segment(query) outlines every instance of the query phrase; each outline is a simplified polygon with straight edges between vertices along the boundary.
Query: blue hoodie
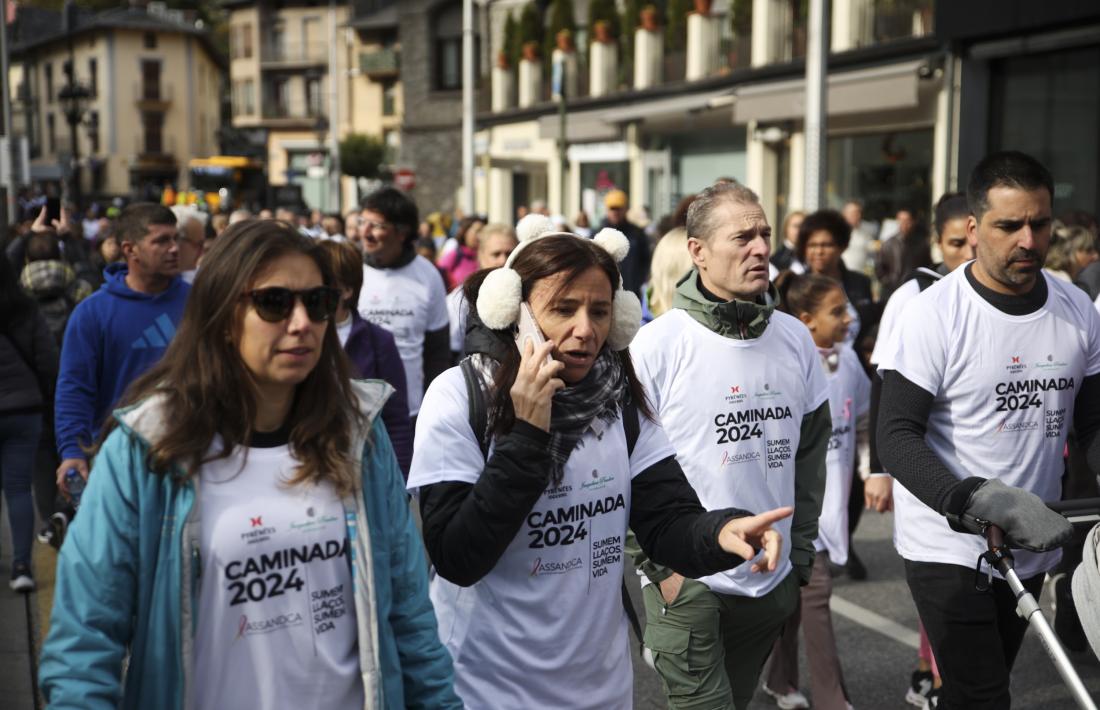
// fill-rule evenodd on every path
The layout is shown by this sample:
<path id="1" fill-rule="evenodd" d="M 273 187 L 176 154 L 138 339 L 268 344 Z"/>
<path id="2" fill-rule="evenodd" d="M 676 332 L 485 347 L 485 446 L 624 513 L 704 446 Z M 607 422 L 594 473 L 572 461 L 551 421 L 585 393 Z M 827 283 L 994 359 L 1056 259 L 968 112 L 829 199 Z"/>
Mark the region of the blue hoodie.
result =
<path id="1" fill-rule="evenodd" d="M 175 278 L 167 290 L 156 295 L 136 292 L 126 284 L 127 264 L 119 263 L 108 266 L 104 273 L 106 281 L 98 291 L 77 305 L 68 322 L 63 339 L 55 402 L 55 427 L 58 452 L 62 459 L 86 457 L 81 447 L 92 442 L 102 423 L 130 383 L 161 358 L 181 319 L 190 288 L 179 276 Z"/>

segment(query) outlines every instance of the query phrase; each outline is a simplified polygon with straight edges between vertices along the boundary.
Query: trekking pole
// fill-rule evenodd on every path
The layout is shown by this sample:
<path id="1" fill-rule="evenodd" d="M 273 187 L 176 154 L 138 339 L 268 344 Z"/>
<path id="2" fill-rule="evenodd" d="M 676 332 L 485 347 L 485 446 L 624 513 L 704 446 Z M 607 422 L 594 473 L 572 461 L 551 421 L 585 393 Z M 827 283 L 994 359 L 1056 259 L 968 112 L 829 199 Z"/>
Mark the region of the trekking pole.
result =
<path id="1" fill-rule="evenodd" d="M 989 550 L 980 556 L 1000 573 L 1009 586 L 1017 601 L 1017 612 L 1038 634 L 1043 645 L 1077 704 L 1083 710 L 1098 710 L 1096 706 L 1059 641 L 1054 631 L 1043 614 L 1034 596 L 1025 588 L 1014 570 L 1014 559 L 1006 543 L 1003 530 L 995 525 L 990 525 L 984 530 Z"/>

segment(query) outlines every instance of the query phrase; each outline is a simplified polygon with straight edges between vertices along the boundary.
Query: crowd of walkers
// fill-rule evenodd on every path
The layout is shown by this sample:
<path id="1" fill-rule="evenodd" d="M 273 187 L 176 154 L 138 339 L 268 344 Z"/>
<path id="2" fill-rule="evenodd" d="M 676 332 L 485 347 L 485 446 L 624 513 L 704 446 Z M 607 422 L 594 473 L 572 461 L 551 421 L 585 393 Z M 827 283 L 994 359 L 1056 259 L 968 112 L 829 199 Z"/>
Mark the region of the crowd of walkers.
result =
<path id="1" fill-rule="evenodd" d="M 942 195 L 928 222 L 907 208 L 880 225 L 864 219 L 861 205 L 786 215 L 776 234 L 754 191 L 722 178 L 657 223 L 632 210 L 625 192 L 609 191 L 598 225 L 579 214 L 572 226 L 535 204 L 514 228 L 477 215 L 425 217 L 405 192 L 383 187 L 347 215 L 236 212 L 211 216 L 193 209 L 137 202 L 94 224 L 35 209 L 0 255 L 0 471 L 12 532 L 11 587 L 31 592 L 33 538 L 59 546 L 51 620 L 38 671 L 50 707 L 629 708 L 633 701 L 631 626 L 660 679 L 670 708 L 745 708 L 759 687 L 782 708 L 843 709 L 861 705 L 844 682 L 843 662 L 860 651 L 838 647 L 828 609 L 834 575 L 868 576 L 851 539 L 863 511 L 894 512 L 894 539 L 921 622 L 921 652 L 898 697 L 922 708 L 1008 708 L 1010 673 L 1026 627 L 1002 578 L 977 592 L 972 581 L 986 525 L 999 525 L 1016 548 L 1019 577 L 1034 594 L 1052 577 L 1063 644 L 1088 649 L 1069 589 L 1084 543 L 1045 502 L 1095 495 L 1100 458 L 1100 280 L 1095 219 L 1079 213 L 1053 219 L 1053 178 L 1033 157 L 1009 151 L 988 156 L 973 169 L 966 192 Z M 643 584 L 644 631 L 623 586 L 628 571 Z M 799 688 L 799 629 L 809 664 L 810 687 Z"/>

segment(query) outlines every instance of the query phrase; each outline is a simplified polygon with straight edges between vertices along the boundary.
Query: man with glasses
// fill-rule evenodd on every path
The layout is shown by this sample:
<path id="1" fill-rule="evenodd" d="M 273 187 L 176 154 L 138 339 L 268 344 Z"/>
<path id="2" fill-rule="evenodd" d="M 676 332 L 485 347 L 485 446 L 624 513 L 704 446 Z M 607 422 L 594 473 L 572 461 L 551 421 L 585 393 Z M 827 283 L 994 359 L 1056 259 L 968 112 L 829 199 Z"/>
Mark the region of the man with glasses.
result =
<path id="1" fill-rule="evenodd" d="M 628 197 L 624 191 L 616 189 L 609 192 L 605 195 L 604 201 L 607 212 L 600 229 L 609 227 L 621 231 L 627 238 L 630 243 L 630 252 L 620 264 L 620 268 L 625 288 L 641 296 L 642 288 L 647 279 L 650 262 L 650 249 L 647 236 L 642 228 L 632 223 L 627 219 Z"/>
<path id="2" fill-rule="evenodd" d="M 105 271 L 106 281 L 99 290 L 76 306 L 68 322 L 63 340 L 55 400 L 55 424 L 58 452 L 62 461 L 56 474 L 61 487 L 67 471 L 74 468 L 86 479 L 89 467 L 83 447 L 91 444 L 104 419 L 129 384 L 161 358 L 181 319 L 190 288 L 180 275 L 181 253 L 176 215 L 167 207 L 151 203 L 135 203 L 122 210 L 116 230 L 126 262 L 110 264 Z"/>
<path id="3" fill-rule="evenodd" d="M 446 293 L 441 274 L 431 262 L 416 253 L 415 246 L 419 221 L 417 205 L 407 196 L 396 188 L 382 188 L 363 199 L 359 222 L 358 242 L 364 253 L 364 276 L 358 304 L 359 313 L 363 318 L 384 328 L 394 336 L 405 369 L 410 417 L 416 419 L 426 386 L 450 365 L 449 322 L 445 299 Z"/>

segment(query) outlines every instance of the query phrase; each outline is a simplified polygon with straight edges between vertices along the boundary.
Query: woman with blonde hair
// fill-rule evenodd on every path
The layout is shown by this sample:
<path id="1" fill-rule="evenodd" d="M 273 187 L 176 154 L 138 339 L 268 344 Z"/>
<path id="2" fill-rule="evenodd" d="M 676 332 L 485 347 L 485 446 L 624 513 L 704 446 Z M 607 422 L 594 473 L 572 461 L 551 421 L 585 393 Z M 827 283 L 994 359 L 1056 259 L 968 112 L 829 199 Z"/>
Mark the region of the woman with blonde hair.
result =
<path id="1" fill-rule="evenodd" d="M 648 322 L 661 315 L 670 308 L 677 284 L 692 268 L 692 261 L 687 245 L 687 233 L 683 227 L 677 227 L 668 232 L 657 244 L 652 257 L 649 282 L 643 290 L 643 322 Z"/>
<path id="2" fill-rule="evenodd" d="M 1085 227 L 1056 224 L 1046 262 L 1045 269 L 1048 274 L 1073 283 L 1082 269 L 1098 259 L 1096 239 L 1092 232 Z"/>
<path id="3" fill-rule="evenodd" d="M 316 242 L 281 222 L 249 220 L 231 226 L 216 242 L 194 283 L 179 329 L 160 362 L 132 384 L 100 438 L 80 510 L 61 547 L 50 627 L 40 666 L 41 688 L 50 707 L 116 708 L 319 707 L 346 709 L 412 707 L 459 708 L 451 660 L 438 637 L 421 543 L 402 489 L 402 476 L 379 412 L 393 388 L 380 381 L 353 382 L 332 320 L 341 300 L 328 264 Z"/>

